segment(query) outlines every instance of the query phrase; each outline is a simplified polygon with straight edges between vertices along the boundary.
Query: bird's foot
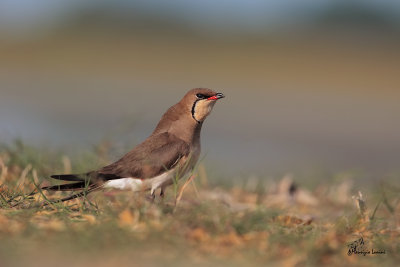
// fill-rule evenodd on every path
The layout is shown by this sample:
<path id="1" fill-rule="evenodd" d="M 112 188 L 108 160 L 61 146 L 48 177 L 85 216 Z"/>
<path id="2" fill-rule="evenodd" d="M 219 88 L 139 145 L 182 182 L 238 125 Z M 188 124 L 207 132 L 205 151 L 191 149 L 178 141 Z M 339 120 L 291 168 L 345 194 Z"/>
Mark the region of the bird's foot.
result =
<path id="1" fill-rule="evenodd" d="M 164 188 L 161 188 L 160 195 L 160 196 L 163 200 L 165 196 L 164 192 Z"/>
<path id="2" fill-rule="evenodd" d="M 154 203 L 155 197 L 155 195 L 154 190 L 153 193 L 152 191 L 150 195 L 146 197 L 147 199 L 148 200 L 152 203 Z"/>

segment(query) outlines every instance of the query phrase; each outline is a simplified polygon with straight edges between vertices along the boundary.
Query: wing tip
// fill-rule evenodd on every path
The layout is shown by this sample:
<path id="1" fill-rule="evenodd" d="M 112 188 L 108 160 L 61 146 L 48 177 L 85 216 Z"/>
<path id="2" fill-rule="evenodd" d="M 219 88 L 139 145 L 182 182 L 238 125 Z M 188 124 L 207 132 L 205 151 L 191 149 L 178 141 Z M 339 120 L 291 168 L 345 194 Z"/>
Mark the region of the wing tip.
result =
<path id="1" fill-rule="evenodd" d="M 54 175 L 50 175 L 51 178 L 59 180 L 70 181 L 81 181 L 85 180 L 78 176 L 80 175 L 72 174 L 58 174 Z"/>

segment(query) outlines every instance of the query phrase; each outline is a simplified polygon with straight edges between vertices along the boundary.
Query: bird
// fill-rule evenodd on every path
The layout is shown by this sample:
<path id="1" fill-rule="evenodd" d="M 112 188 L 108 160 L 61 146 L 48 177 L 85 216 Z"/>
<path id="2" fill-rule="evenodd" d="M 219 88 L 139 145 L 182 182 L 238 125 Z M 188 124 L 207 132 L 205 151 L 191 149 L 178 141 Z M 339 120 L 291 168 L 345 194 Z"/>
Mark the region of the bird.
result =
<path id="1" fill-rule="evenodd" d="M 130 190 L 135 192 L 142 191 L 150 191 L 150 198 L 154 201 L 156 189 L 160 189 L 160 197 L 164 197 L 166 187 L 172 184 L 180 178 L 184 177 L 193 170 L 199 158 L 201 150 L 200 135 L 203 123 L 211 112 L 217 100 L 225 97 L 223 93 L 219 93 L 207 88 L 196 88 L 188 91 L 179 102 L 169 108 L 163 115 L 151 135 L 115 162 L 96 170 L 80 174 L 58 174 L 49 176 L 57 180 L 67 181 L 70 183 L 42 187 L 41 189 L 49 191 L 81 191 L 76 194 L 59 200 L 56 202 L 65 201 L 84 196 L 91 192 L 103 189 L 109 189 Z"/>

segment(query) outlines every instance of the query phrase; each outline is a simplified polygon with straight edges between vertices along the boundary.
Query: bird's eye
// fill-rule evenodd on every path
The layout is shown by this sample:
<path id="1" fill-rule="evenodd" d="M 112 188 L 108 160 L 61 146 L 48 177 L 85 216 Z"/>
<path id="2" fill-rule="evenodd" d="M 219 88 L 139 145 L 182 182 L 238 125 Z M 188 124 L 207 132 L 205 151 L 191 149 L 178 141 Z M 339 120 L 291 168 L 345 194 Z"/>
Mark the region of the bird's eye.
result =
<path id="1" fill-rule="evenodd" d="M 196 93 L 196 97 L 199 99 L 205 99 L 208 97 L 206 95 L 198 93 L 197 95 Z"/>

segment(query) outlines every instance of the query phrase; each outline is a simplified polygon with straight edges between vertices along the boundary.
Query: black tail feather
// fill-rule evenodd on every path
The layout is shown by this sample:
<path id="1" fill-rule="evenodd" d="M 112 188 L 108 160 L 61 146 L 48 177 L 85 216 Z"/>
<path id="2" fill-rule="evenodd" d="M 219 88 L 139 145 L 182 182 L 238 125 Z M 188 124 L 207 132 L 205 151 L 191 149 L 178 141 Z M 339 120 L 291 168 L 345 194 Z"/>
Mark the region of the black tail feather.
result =
<path id="1" fill-rule="evenodd" d="M 81 182 L 86 180 L 87 179 L 87 175 L 77 174 L 62 174 L 60 175 L 51 175 L 50 177 L 54 179 L 68 181 L 76 181 Z"/>
<path id="2" fill-rule="evenodd" d="M 44 190 L 59 191 L 70 191 L 84 189 L 87 185 L 85 182 L 81 181 L 81 182 L 66 184 L 50 186 L 43 187 L 40 189 Z"/>

